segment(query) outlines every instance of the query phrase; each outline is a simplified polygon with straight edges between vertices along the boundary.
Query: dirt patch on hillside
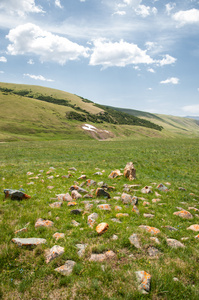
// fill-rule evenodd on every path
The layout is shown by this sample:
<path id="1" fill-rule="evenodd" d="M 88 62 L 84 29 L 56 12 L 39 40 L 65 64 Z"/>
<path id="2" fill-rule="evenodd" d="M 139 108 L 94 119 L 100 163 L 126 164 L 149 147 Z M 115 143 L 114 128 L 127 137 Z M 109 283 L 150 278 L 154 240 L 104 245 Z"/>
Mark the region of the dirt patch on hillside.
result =
<path id="1" fill-rule="evenodd" d="M 114 137 L 114 134 L 111 132 L 107 130 L 99 129 L 92 125 L 86 124 L 85 123 L 82 127 L 83 130 L 87 133 L 93 138 L 99 140 L 106 140 Z"/>

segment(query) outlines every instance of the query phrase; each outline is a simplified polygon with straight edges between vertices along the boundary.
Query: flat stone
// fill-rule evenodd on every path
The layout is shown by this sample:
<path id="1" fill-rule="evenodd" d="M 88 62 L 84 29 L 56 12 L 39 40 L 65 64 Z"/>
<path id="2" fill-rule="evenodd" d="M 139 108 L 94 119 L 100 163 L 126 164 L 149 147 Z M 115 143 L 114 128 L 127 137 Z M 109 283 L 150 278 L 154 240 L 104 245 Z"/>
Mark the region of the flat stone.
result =
<path id="1" fill-rule="evenodd" d="M 194 224 L 192 225 L 187 228 L 188 230 L 199 231 L 199 224 Z"/>
<path id="2" fill-rule="evenodd" d="M 195 239 L 198 239 L 199 241 L 199 234 L 195 236 Z"/>
<path id="3" fill-rule="evenodd" d="M 135 197 L 134 197 L 126 193 L 122 193 L 121 198 L 121 202 L 122 200 L 123 204 L 137 204 L 138 201 L 136 200 L 139 198 Z"/>
<path id="4" fill-rule="evenodd" d="M 152 214 L 145 213 L 142 215 L 146 218 L 153 218 L 155 216 Z"/>
<path id="5" fill-rule="evenodd" d="M 139 227 L 144 229 L 148 232 L 152 234 L 156 234 L 160 233 L 160 230 L 154 227 L 152 227 L 145 225 L 140 225 Z"/>
<path id="6" fill-rule="evenodd" d="M 115 218 L 113 218 L 110 220 L 116 223 L 122 223 L 119 219 Z"/>
<path id="7" fill-rule="evenodd" d="M 156 203 L 161 201 L 161 199 L 157 198 L 156 199 L 152 199 L 152 203 Z"/>
<path id="8" fill-rule="evenodd" d="M 173 215 L 176 215 L 182 218 L 188 219 L 192 219 L 193 217 L 191 213 L 185 210 L 180 210 L 182 211 L 174 212 Z"/>
<path id="9" fill-rule="evenodd" d="M 17 230 L 13 233 L 17 234 L 23 232 L 27 232 L 28 231 L 27 227 L 23 227 L 25 228 L 22 228 L 18 230 Z"/>
<path id="10" fill-rule="evenodd" d="M 73 226 L 77 227 L 81 224 L 77 222 L 78 221 L 72 220 L 71 222 Z"/>
<path id="11" fill-rule="evenodd" d="M 45 220 L 41 218 L 37 219 L 37 220 L 35 224 L 35 228 L 42 227 L 51 227 L 55 224 L 53 222 L 49 220 Z"/>
<path id="12" fill-rule="evenodd" d="M 69 190 L 71 191 L 75 190 L 79 193 L 83 194 L 87 194 L 89 192 L 87 190 L 83 189 L 84 188 L 77 186 L 79 185 L 74 184 L 76 185 L 72 185 Z"/>
<path id="13" fill-rule="evenodd" d="M 13 237 L 12 242 L 18 245 L 19 246 L 36 246 L 41 244 L 45 244 L 46 243 L 46 239 L 38 238 L 14 238 Z"/>
<path id="14" fill-rule="evenodd" d="M 169 246 L 173 248 L 180 248 L 178 247 L 184 248 L 185 247 L 184 244 L 183 244 L 177 240 L 168 238 L 166 241 L 167 241 L 168 246 Z"/>
<path id="15" fill-rule="evenodd" d="M 19 200 L 28 199 L 32 197 L 19 190 L 9 189 L 4 189 L 5 198 L 6 198 L 10 197 L 12 201 L 13 200 Z"/>
<path id="16" fill-rule="evenodd" d="M 144 271 L 139 271 L 135 272 L 137 279 L 139 285 L 138 288 L 139 289 L 141 293 L 146 294 L 150 291 L 151 275 L 148 273 Z"/>
<path id="17" fill-rule="evenodd" d="M 116 213 L 116 218 L 127 217 L 129 217 L 129 214 L 127 213 L 118 213 L 117 215 Z"/>
<path id="18" fill-rule="evenodd" d="M 151 191 L 150 187 L 146 186 L 145 187 L 141 189 L 141 191 L 142 193 L 147 194 L 152 193 L 152 189 Z"/>
<path id="19" fill-rule="evenodd" d="M 151 204 L 149 202 L 145 201 L 143 202 L 143 206 L 149 206 Z"/>
<path id="20" fill-rule="evenodd" d="M 85 210 L 89 211 L 93 208 L 93 204 L 90 203 L 86 203 L 85 206 Z"/>
<path id="21" fill-rule="evenodd" d="M 109 251 L 108 251 L 102 254 L 92 254 L 89 260 L 90 261 L 102 262 L 103 261 L 107 259 L 113 258 L 116 254 L 111 250 Z"/>
<path id="22" fill-rule="evenodd" d="M 150 237 L 151 240 L 158 244 L 160 244 L 160 242 L 158 238 L 156 237 Z"/>
<path id="23" fill-rule="evenodd" d="M 98 217 L 98 214 L 96 213 L 92 213 L 92 214 L 88 216 L 87 221 L 87 222 L 89 226 L 89 227 L 93 228 L 94 225 Z"/>
<path id="24" fill-rule="evenodd" d="M 61 274 L 65 276 L 69 276 L 71 274 L 76 263 L 77 262 L 75 262 L 71 260 L 67 260 L 64 265 L 61 266 L 55 269 L 55 271 L 60 273 Z"/>
<path id="25" fill-rule="evenodd" d="M 77 203 L 73 201 L 72 202 L 68 202 L 67 205 L 68 206 L 70 207 L 73 206 L 77 205 Z"/>
<path id="26" fill-rule="evenodd" d="M 111 206 L 108 204 L 103 204 L 96 206 L 101 210 L 111 211 Z"/>
<path id="27" fill-rule="evenodd" d="M 81 257 L 85 254 L 85 250 L 88 244 L 76 244 L 76 246 L 79 250 L 77 254 L 78 254 L 79 257 Z"/>
<path id="28" fill-rule="evenodd" d="M 82 198 L 82 196 L 78 191 L 74 190 L 71 192 L 72 199 L 76 199 L 75 200 Z"/>
<path id="29" fill-rule="evenodd" d="M 55 202 L 48 205 L 52 208 L 60 208 L 62 206 L 62 202 Z"/>
<path id="30" fill-rule="evenodd" d="M 156 256 L 160 255 L 160 251 L 156 248 L 152 246 L 150 246 L 147 250 L 148 255 L 151 257 L 158 257 Z"/>
<path id="31" fill-rule="evenodd" d="M 165 185 L 164 186 L 161 182 L 157 187 L 158 190 L 166 192 L 168 191 L 168 189 Z"/>
<path id="32" fill-rule="evenodd" d="M 99 224 L 98 224 L 96 228 L 96 230 L 98 234 L 102 234 L 108 230 L 109 226 L 107 223 L 103 222 Z"/>
<path id="33" fill-rule="evenodd" d="M 133 233 L 135 234 L 132 234 L 129 238 L 130 243 L 136 247 L 136 248 L 140 249 L 141 247 L 139 239 L 137 235 L 138 234 Z"/>
<path id="34" fill-rule="evenodd" d="M 86 184 L 88 187 L 93 186 L 97 185 L 96 184 L 96 181 L 92 180 L 93 179 L 88 179 L 86 182 Z"/>
<path id="35" fill-rule="evenodd" d="M 87 176 L 85 174 L 81 175 L 78 179 L 78 180 L 85 179 L 86 179 Z"/>
<path id="36" fill-rule="evenodd" d="M 175 231 L 179 230 L 169 225 L 165 225 L 167 226 L 161 226 L 165 228 L 166 228 L 171 231 Z"/>
<path id="37" fill-rule="evenodd" d="M 64 239 L 65 238 L 65 234 L 63 233 L 56 232 L 53 236 L 53 238 L 57 239 L 55 240 Z"/>
<path id="38" fill-rule="evenodd" d="M 70 194 L 68 193 L 64 194 L 62 194 L 58 195 L 58 200 L 66 201 L 71 202 L 72 200 L 72 198 Z M 59 198 L 60 195 L 60 200 Z"/>
<path id="39" fill-rule="evenodd" d="M 121 211 L 122 209 L 122 207 L 120 206 L 115 206 L 115 210 L 117 211 Z"/>
<path id="40" fill-rule="evenodd" d="M 63 254 L 64 252 L 64 247 L 58 246 L 60 245 L 55 245 L 50 249 L 48 249 L 45 251 L 46 263 L 48 263 L 57 257 Z"/>

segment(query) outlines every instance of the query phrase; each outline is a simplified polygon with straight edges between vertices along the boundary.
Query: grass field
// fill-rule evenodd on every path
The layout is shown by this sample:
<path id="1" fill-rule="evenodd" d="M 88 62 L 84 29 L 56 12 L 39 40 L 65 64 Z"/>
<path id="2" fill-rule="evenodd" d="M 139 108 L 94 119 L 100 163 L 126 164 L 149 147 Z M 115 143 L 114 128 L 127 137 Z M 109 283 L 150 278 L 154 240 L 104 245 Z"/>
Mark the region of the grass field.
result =
<path id="1" fill-rule="evenodd" d="M 92 140 L 82 141 L 43 141 L 0 143 L 0 233 L 0 298 L 5 299 L 137 299 L 198 299 L 199 291 L 199 240 L 194 237 L 199 233 L 186 229 L 193 224 L 199 224 L 199 194 L 198 189 L 199 175 L 198 168 L 199 154 L 199 139 L 157 139 L 153 138 L 121 141 L 98 141 Z M 69 207 L 65 201 L 60 208 L 52 208 L 48 205 L 57 200 L 52 200 L 58 193 L 67 193 L 76 180 L 80 186 L 83 180 L 78 178 L 83 174 L 97 182 L 103 181 L 116 189 L 110 191 L 111 199 L 93 197 L 93 199 L 78 199 L 75 207 Z M 124 205 L 121 200 L 114 200 L 114 196 L 121 196 L 124 184 L 141 184 L 133 191 L 128 194 L 144 197 L 150 205 L 144 207 L 142 199 L 138 200 L 139 215 L 132 211 L 132 205 Z M 137 171 L 137 180 L 130 182 L 122 176 L 113 179 L 107 178 L 112 170 L 118 169 L 122 171 L 128 161 L 132 161 Z M 135 272 L 143 270 L 152 275 L 151 288 L 148 295 L 142 295 L 138 290 Z M 19 247 L 11 241 L 16 237 L 29 237 L 46 238 L 47 244 L 30 249 Z M 87 223 L 87 216 L 93 212 L 97 212 L 99 216 L 96 223 L 107 222 L 110 228 L 103 235 L 98 235 L 94 227 L 90 228 Z M 8 198 L 4 200 L 3 190 L 8 188 L 21 189 L 31 196 L 29 200 L 15 201 Z M 45 250 L 55 245 L 64 246 L 64 253 L 47 264 L 45 260 Z M 67 259 L 77 262 L 70 276 L 63 276 L 53 270 L 64 264 Z M 101 203 L 105 202 L 111 204 L 111 211 L 102 211 L 97 207 L 98 203 L 93 202 L 93 206 L 88 213 L 85 208 L 84 200 L 97 200 Z M 107 259 L 102 262 L 93 262 L 89 260 L 92 253 L 101 254 L 111 249 L 116 255 L 111 259 Z M 158 228 L 161 232 L 157 235 L 160 245 L 149 238 L 153 235 L 138 227 L 142 225 L 148 225 Z M 50 228 L 35 228 L 35 223 L 38 218 L 48 219 L 54 222 L 54 226 Z M 114 223 L 111 219 L 116 217 L 115 205 L 121 206 L 121 213 L 129 213 L 128 217 L 121 217 L 122 223 Z M 190 211 L 193 219 L 184 219 L 172 214 L 180 208 Z M 173 238 L 183 243 L 185 247 L 174 249 L 167 245 L 166 238 Z M 130 243 L 129 238 L 134 233 L 138 233 L 142 248 L 138 249 Z M 88 244 L 83 257 L 78 257 L 76 244 Z M 157 248 L 160 253 L 155 259 L 148 254 L 149 246 Z M 160 182 L 168 186 L 169 192 L 163 192 L 155 189 Z M 140 189 L 147 185 L 152 187 L 153 194 L 142 194 Z M 55 232 L 65 233 L 65 238 L 57 241 L 52 237 Z M 82 209 L 84 213 L 75 216 L 69 212 L 75 208 Z M 89 187 L 82 186 L 94 195 L 97 185 Z M 28 222 L 27 231 L 15 234 L 16 230 L 23 228 Z M 155 191 L 159 193 L 160 202 L 155 203 L 151 200 L 157 198 Z M 71 224 L 73 219 L 81 224 L 77 228 Z M 145 218 L 144 213 L 154 214 L 154 218 Z M 169 231 L 168 226 L 176 227 L 177 231 Z M 100 175 L 92 175 L 98 171 L 105 171 Z M 70 171 L 69 167 L 75 167 L 78 171 Z M 73 176 L 69 178 L 62 178 L 69 173 Z M 118 235 L 117 241 L 112 239 L 113 235 Z M 180 186 L 187 190 L 178 190 Z M 33 172 L 32 176 L 26 173 Z M 174 281 L 175 276 L 178 280 Z"/>

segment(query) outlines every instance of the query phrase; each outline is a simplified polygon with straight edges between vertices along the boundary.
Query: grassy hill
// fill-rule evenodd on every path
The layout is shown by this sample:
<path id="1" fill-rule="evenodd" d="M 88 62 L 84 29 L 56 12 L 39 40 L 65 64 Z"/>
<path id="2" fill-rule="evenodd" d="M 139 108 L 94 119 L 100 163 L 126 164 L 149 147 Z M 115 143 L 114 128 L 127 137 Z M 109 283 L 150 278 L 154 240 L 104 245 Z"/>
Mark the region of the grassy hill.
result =
<path id="1" fill-rule="evenodd" d="M 89 139 L 93 138 L 101 139 L 101 137 L 122 139 L 128 137 L 138 138 L 143 136 L 152 137 L 163 137 L 181 135 L 185 134 L 195 136 L 199 135 L 199 127 L 195 120 L 168 116 L 158 115 L 132 110 L 120 109 L 96 104 L 89 100 L 79 96 L 59 90 L 38 86 L 16 84 L 4 83 L 0 83 L 0 103 L 1 107 L 0 114 L 0 141 L 29 140 L 35 140 L 44 139 L 49 140 L 54 139 L 58 140 L 63 139 Z M 82 125 L 86 123 L 93 124 L 97 128 L 95 133 L 88 131 L 82 129 Z M 103 131 L 107 134 L 103 135 Z"/>

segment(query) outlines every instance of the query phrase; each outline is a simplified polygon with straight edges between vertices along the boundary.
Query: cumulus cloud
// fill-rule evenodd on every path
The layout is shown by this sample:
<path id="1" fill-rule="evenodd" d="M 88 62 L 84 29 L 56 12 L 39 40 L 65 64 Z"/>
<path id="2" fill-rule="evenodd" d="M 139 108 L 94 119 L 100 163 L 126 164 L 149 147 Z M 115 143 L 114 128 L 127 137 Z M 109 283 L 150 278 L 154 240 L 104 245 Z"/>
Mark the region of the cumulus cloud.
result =
<path id="1" fill-rule="evenodd" d="M 60 0 L 55 0 L 55 6 L 61 8 L 62 10 L 63 7 L 60 2 Z"/>
<path id="2" fill-rule="evenodd" d="M 62 65 L 71 60 L 77 60 L 81 56 L 88 57 L 88 49 L 76 43 L 72 42 L 66 38 L 56 35 L 44 30 L 37 26 L 31 23 L 21 25 L 15 28 L 10 30 L 8 35 L 6 37 L 10 42 L 7 48 L 8 54 L 15 55 L 34 54 L 39 56 L 42 62 L 49 61 L 56 62 Z"/>
<path id="3" fill-rule="evenodd" d="M 22 74 L 25 76 L 33 79 L 38 80 L 52 82 L 55 80 L 45 78 L 44 76 L 40 75 L 36 75 L 26 74 Z"/>
<path id="4" fill-rule="evenodd" d="M 176 4 L 177 3 L 169 3 L 165 5 L 166 9 L 166 13 L 169 15 L 170 15 L 172 10 L 175 8 Z"/>
<path id="5" fill-rule="evenodd" d="M 187 113 L 195 115 L 198 115 L 199 113 L 199 104 L 195 104 L 197 105 L 190 105 L 182 107 L 182 110 Z"/>
<path id="6" fill-rule="evenodd" d="M 34 63 L 33 59 L 29 59 L 27 63 L 31 65 L 35 64 Z"/>
<path id="7" fill-rule="evenodd" d="M 1 0 L 0 3 L 0 9 L 1 9 L 7 13 L 10 14 L 16 14 L 16 13 L 21 16 L 23 16 L 28 13 L 42 13 L 44 12 L 41 6 L 37 6 L 35 3 L 35 0 Z"/>
<path id="8" fill-rule="evenodd" d="M 160 82 L 162 84 L 178 84 L 179 82 L 179 78 L 175 77 L 170 77 L 172 78 L 169 78 L 165 80 Z"/>
<path id="9" fill-rule="evenodd" d="M 158 65 L 162 66 L 171 64 L 175 63 L 177 59 L 167 54 L 166 54 L 162 60 L 157 61 Z"/>
<path id="10" fill-rule="evenodd" d="M 148 68 L 147 70 L 148 72 L 155 73 L 155 70 L 152 68 Z"/>
<path id="11" fill-rule="evenodd" d="M 141 15 L 144 18 L 152 14 L 155 14 L 153 15 L 157 14 L 157 9 L 154 7 L 151 8 L 150 6 L 140 5 L 135 9 L 135 11 L 137 15 Z"/>
<path id="12" fill-rule="evenodd" d="M 114 15 L 122 15 L 120 16 L 125 15 L 126 15 L 126 12 L 124 11 L 117 11 L 112 14 Z"/>
<path id="13" fill-rule="evenodd" d="M 0 57 L 0 62 L 2 62 L 6 63 L 7 61 L 7 59 L 3 56 Z"/>
<path id="14" fill-rule="evenodd" d="M 199 24 L 199 10 L 194 8 L 189 10 L 184 11 L 180 11 L 176 13 L 173 15 L 173 19 L 178 22 L 179 22 L 179 25 L 182 26 L 188 24 Z"/>
<path id="15" fill-rule="evenodd" d="M 101 65 L 105 68 L 114 66 L 123 67 L 130 64 L 149 64 L 153 63 L 153 59 L 148 55 L 147 56 L 146 51 L 142 50 L 136 45 L 132 43 L 128 43 L 123 41 L 124 40 L 120 40 L 120 42 L 113 42 L 103 39 L 97 39 L 94 41 L 94 45 L 93 52 L 90 59 L 90 65 Z"/>

